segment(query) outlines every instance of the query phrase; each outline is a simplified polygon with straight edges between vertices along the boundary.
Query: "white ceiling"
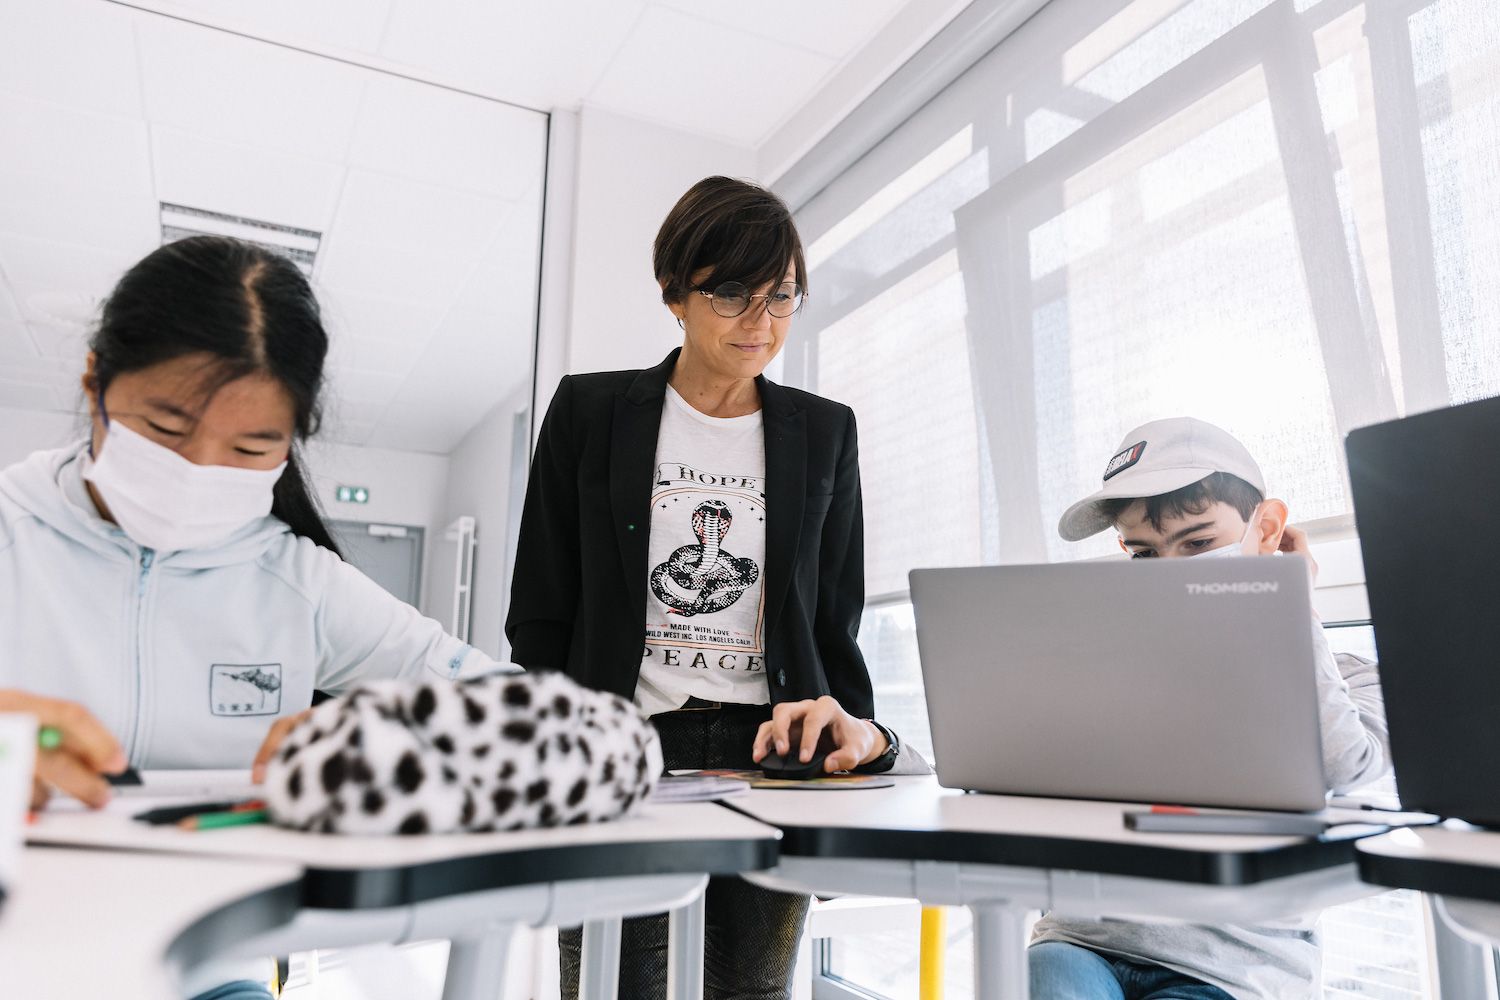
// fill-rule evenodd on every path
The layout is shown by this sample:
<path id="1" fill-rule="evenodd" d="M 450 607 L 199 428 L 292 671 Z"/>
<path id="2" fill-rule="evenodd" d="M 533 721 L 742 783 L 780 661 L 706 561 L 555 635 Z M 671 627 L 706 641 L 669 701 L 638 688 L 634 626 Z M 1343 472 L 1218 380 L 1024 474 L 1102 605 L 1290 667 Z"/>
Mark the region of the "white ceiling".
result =
<path id="1" fill-rule="evenodd" d="M 263 0 L 227 4 L 224 0 L 129 0 L 138 6 L 386 68 L 404 69 L 428 79 L 540 110 L 569 109 L 588 104 L 755 148 L 896 15 L 905 0 L 535 0 Z"/>
<path id="2" fill-rule="evenodd" d="M 314 278 L 332 339 L 328 436 L 337 441 L 446 454 L 500 400 L 529 379 L 547 119 L 533 110 L 593 105 L 755 148 L 891 19 L 902 0 L 763 0 L 755 5 L 717 0 L 262 0 L 146 0 L 139 9 L 102 0 L 4 0 L 0 13 L 0 406 L 76 411 L 87 321 L 120 273 L 159 243 L 158 202 L 169 202 L 323 232 Z"/>

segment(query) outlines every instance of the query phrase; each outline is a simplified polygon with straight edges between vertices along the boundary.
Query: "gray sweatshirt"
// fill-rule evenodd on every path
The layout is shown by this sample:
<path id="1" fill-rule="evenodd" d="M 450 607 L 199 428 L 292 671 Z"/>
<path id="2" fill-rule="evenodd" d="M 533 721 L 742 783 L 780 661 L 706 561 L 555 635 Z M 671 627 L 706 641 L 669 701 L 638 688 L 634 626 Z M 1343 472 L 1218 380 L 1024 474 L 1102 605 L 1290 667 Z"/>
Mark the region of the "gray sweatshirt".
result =
<path id="1" fill-rule="evenodd" d="M 1120 920 L 1080 921 L 1049 913 L 1036 925 L 1032 942 L 1061 941 L 1140 963 L 1160 965 L 1213 984 L 1239 999 L 1303 1000 L 1311 995 L 1318 980 L 1319 948 L 1315 931 L 1316 913 L 1263 925 L 1198 925 L 1138 923 Z M 1359 656 L 1332 653 L 1320 624 L 1314 630 L 1325 777 L 1332 791 L 1342 793 L 1386 776 L 1390 767 L 1388 731 L 1376 664 Z"/>

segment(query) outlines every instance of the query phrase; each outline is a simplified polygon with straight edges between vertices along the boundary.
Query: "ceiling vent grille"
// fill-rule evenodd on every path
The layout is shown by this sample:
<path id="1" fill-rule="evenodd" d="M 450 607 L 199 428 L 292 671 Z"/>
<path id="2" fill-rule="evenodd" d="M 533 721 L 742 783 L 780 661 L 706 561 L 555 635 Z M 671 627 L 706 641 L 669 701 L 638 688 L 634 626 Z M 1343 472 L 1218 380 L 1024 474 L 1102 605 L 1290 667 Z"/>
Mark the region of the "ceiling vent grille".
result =
<path id="1" fill-rule="evenodd" d="M 163 245 L 188 237 L 200 235 L 228 236 L 248 242 L 290 259 L 305 275 L 311 277 L 322 233 L 221 213 L 167 203 L 159 203 Z"/>

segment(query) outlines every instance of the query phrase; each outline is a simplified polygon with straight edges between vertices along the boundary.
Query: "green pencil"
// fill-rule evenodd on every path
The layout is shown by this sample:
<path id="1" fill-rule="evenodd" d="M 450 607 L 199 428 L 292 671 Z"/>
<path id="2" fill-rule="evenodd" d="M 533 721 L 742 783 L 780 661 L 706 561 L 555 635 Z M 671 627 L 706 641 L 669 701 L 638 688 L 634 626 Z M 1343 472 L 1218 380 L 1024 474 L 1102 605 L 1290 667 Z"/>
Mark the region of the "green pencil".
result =
<path id="1" fill-rule="evenodd" d="M 244 825 L 259 824 L 268 822 L 268 812 L 262 808 L 246 810 L 206 813 L 186 818 L 179 822 L 179 827 L 188 830 L 209 830 Z"/>

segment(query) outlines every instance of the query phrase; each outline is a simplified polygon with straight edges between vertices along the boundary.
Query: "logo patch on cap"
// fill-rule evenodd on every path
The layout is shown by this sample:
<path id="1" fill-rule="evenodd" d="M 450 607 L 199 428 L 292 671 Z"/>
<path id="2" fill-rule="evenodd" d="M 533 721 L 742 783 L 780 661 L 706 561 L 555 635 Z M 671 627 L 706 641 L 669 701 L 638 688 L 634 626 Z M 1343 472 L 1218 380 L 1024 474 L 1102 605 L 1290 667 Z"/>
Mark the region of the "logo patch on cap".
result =
<path id="1" fill-rule="evenodd" d="M 1102 479 L 1106 482 L 1119 473 L 1133 466 L 1139 462 L 1148 443 L 1142 441 L 1120 452 L 1109 461 Z"/>

